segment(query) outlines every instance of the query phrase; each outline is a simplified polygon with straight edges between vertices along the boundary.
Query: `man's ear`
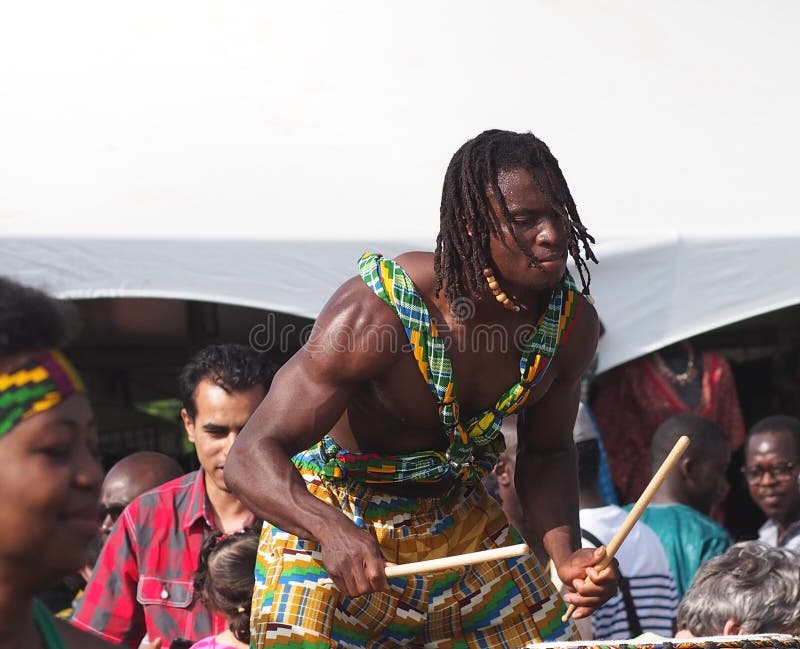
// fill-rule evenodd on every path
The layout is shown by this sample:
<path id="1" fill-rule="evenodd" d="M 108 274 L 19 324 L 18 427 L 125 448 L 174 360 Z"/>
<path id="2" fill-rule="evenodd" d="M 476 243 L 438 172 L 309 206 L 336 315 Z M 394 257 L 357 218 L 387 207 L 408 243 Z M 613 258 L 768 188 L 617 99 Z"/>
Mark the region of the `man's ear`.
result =
<path id="1" fill-rule="evenodd" d="M 504 487 L 510 487 L 513 482 L 513 467 L 511 463 L 505 459 L 500 459 L 496 464 L 494 471 L 497 478 L 498 484 Z"/>
<path id="2" fill-rule="evenodd" d="M 180 415 L 182 420 L 184 424 L 189 442 L 195 444 L 194 425 L 194 421 L 189 415 L 185 408 L 181 408 Z"/>
<path id="3" fill-rule="evenodd" d="M 683 456 L 680 460 L 678 466 L 678 470 L 681 474 L 683 481 L 688 482 L 693 479 L 696 468 L 696 462 L 692 458 Z"/>
<path id="4" fill-rule="evenodd" d="M 732 618 L 728 618 L 725 623 L 722 631 L 722 635 L 728 636 L 739 635 L 747 635 L 748 633 L 739 623 Z"/>

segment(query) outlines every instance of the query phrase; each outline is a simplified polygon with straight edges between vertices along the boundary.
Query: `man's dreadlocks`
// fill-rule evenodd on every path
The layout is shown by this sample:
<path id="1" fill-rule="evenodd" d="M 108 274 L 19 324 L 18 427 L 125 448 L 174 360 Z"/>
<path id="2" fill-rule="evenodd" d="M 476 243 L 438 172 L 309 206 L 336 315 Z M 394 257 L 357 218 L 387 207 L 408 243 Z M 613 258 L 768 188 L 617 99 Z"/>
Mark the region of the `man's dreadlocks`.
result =
<path id="1" fill-rule="evenodd" d="M 497 198 L 502 214 L 497 216 L 504 219 L 516 244 L 535 268 L 540 264 L 528 251 L 523 249 L 516 235 L 505 199 L 498 184 L 498 175 L 502 170 L 523 169 L 529 172 L 539 189 L 554 209 L 570 225 L 568 250 L 575 263 L 585 294 L 589 294 L 590 275 L 586 260 L 597 261 L 589 245 L 595 241 L 581 222 L 572 196 L 557 161 L 545 143 L 530 133 L 520 133 L 498 130 L 488 130 L 467 142 L 455 153 L 447 169 L 443 186 L 440 214 L 440 230 L 437 240 L 434 263 L 436 278 L 435 292 L 438 297 L 443 285 L 448 303 L 452 306 L 457 299 L 467 297 L 468 293 L 477 294 L 486 287 L 483 269 L 492 266 L 489 248 L 490 236 L 498 236 L 498 230 L 490 212 L 487 197 L 489 190 Z M 579 250 L 582 242 L 583 256 Z"/>

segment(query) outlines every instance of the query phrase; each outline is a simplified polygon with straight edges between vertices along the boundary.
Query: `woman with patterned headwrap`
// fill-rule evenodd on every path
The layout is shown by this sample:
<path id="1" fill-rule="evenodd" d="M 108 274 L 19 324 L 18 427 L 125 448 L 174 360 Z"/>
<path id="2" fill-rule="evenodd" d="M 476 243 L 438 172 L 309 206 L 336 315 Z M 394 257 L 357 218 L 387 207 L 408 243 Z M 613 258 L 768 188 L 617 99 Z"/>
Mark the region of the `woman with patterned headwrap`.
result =
<path id="1" fill-rule="evenodd" d="M 97 501 L 103 472 L 98 459 L 98 439 L 93 413 L 78 374 L 58 349 L 64 344 L 74 320 L 65 304 L 33 289 L 0 277 L 0 647 L 23 647 L 32 649 L 79 648 L 91 649 L 113 646 L 54 619 L 34 595 L 53 582 L 77 570 L 83 563 L 87 545 L 98 533 Z"/>

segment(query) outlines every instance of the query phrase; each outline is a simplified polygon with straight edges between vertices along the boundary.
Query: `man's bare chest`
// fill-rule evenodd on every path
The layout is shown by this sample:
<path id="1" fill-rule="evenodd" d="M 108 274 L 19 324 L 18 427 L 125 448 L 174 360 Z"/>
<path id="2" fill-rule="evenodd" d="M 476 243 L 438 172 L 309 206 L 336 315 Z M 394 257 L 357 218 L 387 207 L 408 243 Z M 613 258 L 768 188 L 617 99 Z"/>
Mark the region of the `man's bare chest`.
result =
<path id="1" fill-rule="evenodd" d="M 408 351 L 386 374 L 362 386 L 351 406 L 351 420 L 381 421 L 385 426 L 402 427 L 406 432 L 413 429 L 434 430 L 440 435 L 442 428 L 439 418 L 439 404 L 437 397 L 412 353 Z M 521 350 L 479 347 L 474 349 L 450 349 L 448 353 L 452 371 L 453 395 L 457 402 L 461 422 L 465 423 L 477 416 L 496 407 L 500 398 L 521 380 L 520 358 Z M 553 372 L 548 372 L 531 393 L 525 403 L 526 407 L 535 403 L 547 390 L 552 381 Z"/>

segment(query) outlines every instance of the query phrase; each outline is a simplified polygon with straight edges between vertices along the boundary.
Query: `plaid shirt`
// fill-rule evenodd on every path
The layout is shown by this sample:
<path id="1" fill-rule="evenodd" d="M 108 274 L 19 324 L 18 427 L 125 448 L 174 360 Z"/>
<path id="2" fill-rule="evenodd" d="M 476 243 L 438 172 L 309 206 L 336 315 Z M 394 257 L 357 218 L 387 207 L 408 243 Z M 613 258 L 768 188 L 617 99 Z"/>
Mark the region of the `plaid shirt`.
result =
<path id="1" fill-rule="evenodd" d="M 193 594 L 193 580 L 203 539 L 216 529 L 206 496 L 203 471 L 194 471 L 144 494 L 133 501 L 123 512 L 101 553 L 72 622 L 77 627 L 95 633 L 113 643 L 137 647 L 146 633 L 150 641 L 161 636 L 165 649 L 176 638 L 199 640 L 205 636 L 222 632 L 227 626 L 219 614 L 212 614 Z"/>

